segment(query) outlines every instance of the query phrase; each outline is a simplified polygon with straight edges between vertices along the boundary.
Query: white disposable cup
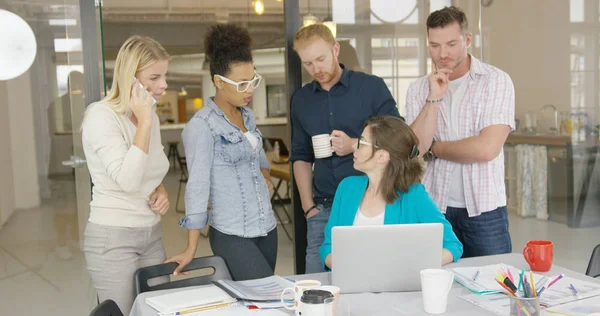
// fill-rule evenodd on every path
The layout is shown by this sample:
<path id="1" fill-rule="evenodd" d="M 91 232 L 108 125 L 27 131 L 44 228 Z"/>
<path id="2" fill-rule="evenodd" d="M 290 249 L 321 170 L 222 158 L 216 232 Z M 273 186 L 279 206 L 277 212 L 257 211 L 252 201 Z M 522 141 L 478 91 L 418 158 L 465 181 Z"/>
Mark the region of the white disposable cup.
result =
<path id="1" fill-rule="evenodd" d="M 443 269 L 425 269 L 420 271 L 424 311 L 430 314 L 442 314 L 446 312 L 448 294 L 452 286 L 455 277 L 451 271 Z"/>

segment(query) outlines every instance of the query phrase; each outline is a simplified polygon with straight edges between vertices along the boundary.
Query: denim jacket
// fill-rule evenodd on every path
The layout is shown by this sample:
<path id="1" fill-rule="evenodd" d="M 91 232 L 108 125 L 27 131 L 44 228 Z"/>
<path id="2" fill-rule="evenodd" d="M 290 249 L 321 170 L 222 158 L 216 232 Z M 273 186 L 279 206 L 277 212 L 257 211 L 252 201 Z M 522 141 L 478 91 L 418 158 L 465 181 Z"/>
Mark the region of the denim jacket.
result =
<path id="1" fill-rule="evenodd" d="M 180 225 L 190 229 L 201 229 L 208 223 L 207 205 L 211 201 L 210 225 L 222 233 L 248 238 L 264 236 L 276 227 L 276 221 L 273 212 L 267 185 L 260 169 L 270 167 L 262 146 L 262 136 L 258 130 L 252 110 L 246 107 L 240 107 L 246 129 L 259 138 L 259 144 L 255 150 L 242 131 L 228 120 L 222 110 L 209 98 L 204 107 L 196 113 L 183 130 L 182 137 L 186 153 L 189 176 L 185 194 L 186 216 L 180 220 Z"/>

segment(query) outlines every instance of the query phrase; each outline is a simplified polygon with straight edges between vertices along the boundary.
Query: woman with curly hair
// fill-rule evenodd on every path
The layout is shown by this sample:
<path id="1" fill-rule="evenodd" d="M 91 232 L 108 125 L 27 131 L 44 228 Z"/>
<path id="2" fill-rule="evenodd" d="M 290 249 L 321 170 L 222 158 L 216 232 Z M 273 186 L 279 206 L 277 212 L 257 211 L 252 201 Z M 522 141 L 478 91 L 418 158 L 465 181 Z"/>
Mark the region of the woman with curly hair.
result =
<path id="1" fill-rule="evenodd" d="M 277 230 L 269 193 L 274 189 L 269 174 L 269 164 L 262 146 L 262 136 L 256 125 L 253 111 L 246 106 L 251 102 L 254 89 L 260 84 L 261 76 L 255 72 L 251 50 L 251 38 L 247 30 L 232 24 L 219 24 L 211 27 L 205 39 L 205 51 L 216 93 L 206 104 L 187 124 L 182 134 L 188 164 L 189 178 L 185 194 L 186 215 L 179 223 L 188 229 L 188 244 L 185 250 L 166 261 L 180 264 L 173 274 L 177 274 L 194 258 L 201 229 L 210 224 L 209 239 L 213 253 L 224 258 L 235 280 L 255 279 L 273 275 L 277 252 Z M 209 199 L 211 203 L 210 219 L 207 209 Z"/>

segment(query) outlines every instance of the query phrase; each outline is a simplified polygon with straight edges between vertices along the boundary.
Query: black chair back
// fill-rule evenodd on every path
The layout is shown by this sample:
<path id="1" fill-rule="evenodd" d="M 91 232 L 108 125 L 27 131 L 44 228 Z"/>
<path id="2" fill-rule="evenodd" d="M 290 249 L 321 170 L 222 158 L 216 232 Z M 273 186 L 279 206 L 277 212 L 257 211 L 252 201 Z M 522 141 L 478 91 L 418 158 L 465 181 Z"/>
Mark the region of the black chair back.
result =
<path id="1" fill-rule="evenodd" d="M 170 289 L 209 284 L 214 281 L 223 280 L 231 280 L 232 278 L 227 265 L 224 259 L 218 256 L 207 256 L 209 257 L 194 258 L 181 272 L 210 268 L 214 269 L 214 273 L 210 275 L 194 277 L 189 278 L 156 285 L 152 287 L 148 285 L 148 280 L 158 277 L 171 275 L 174 271 L 178 264 L 176 263 L 169 263 L 146 267 L 138 269 L 135 274 L 136 295 L 145 292 L 159 290 Z"/>
<path id="2" fill-rule="evenodd" d="M 104 301 L 94 308 L 90 314 L 90 316 L 124 316 L 122 312 L 116 303 L 112 300 L 109 299 Z"/>
<path id="3" fill-rule="evenodd" d="M 592 278 L 600 277 L 600 244 L 595 247 L 593 251 L 586 271 L 586 275 L 589 276 L 594 277 Z"/>

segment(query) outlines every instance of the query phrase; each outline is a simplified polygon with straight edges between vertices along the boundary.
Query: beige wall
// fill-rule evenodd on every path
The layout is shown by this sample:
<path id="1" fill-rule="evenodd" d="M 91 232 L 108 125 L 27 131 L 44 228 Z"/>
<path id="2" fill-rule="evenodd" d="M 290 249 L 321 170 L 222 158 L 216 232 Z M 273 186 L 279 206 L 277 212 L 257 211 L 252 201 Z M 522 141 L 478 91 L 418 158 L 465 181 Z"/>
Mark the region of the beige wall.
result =
<path id="1" fill-rule="evenodd" d="M 2 226 L 10 217 L 14 212 L 15 207 L 13 183 L 13 178 L 11 144 L 9 117 L 8 104 L 8 94 L 7 83 L 4 81 L 0 81 L 0 226 Z"/>
<path id="2" fill-rule="evenodd" d="M 483 60 L 507 72 L 511 77 L 515 86 L 516 100 L 516 118 L 521 120 L 521 128 L 524 124 L 524 115 L 529 111 L 539 112 L 544 104 L 553 104 L 561 111 L 568 111 L 570 107 L 570 42 L 569 1 L 563 0 L 505 0 L 493 2 L 491 6 L 482 9 Z M 454 4 L 462 8 L 468 15 L 470 30 L 474 35 L 479 33 L 478 21 L 479 15 L 478 0 L 455 0 Z M 480 57 L 480 49 L 473 44 L 471 48 L 473 55 Z M 551 113 L 547 112 L 537 118 L 540 120 L 551 118 Z"/>
<path id="3" fill-rule="evenodd" d="M 544 104 L 553 104 L 561 110 L 568 110 L 570 106 L 570 40 L 569 1 L 561 0 L 512 0 L 508 1 L 494 1 L 490 7 L 483 10 L 483 25 L 484 35 L 489 34 L 490 53 L 487 57 L 484 50 L 484 59 L 507 72 L 513 80 L 516 93 L 516 117 L 522 119 L 526 112 L 531 110 L 536 111 L 540 110 Z"/>
<path id="4" fill-rule="evenodd" d="M 17 78 L 6 81 L 0 81 L 0 195 L 0 225 L 4 224 L 10 217 L 14 213 L 15 209 L 36 207 L 40 205 L 39 188 L 34 131 L 33 104 L 31 97 L 31 84 L 29 71 Z"/>

